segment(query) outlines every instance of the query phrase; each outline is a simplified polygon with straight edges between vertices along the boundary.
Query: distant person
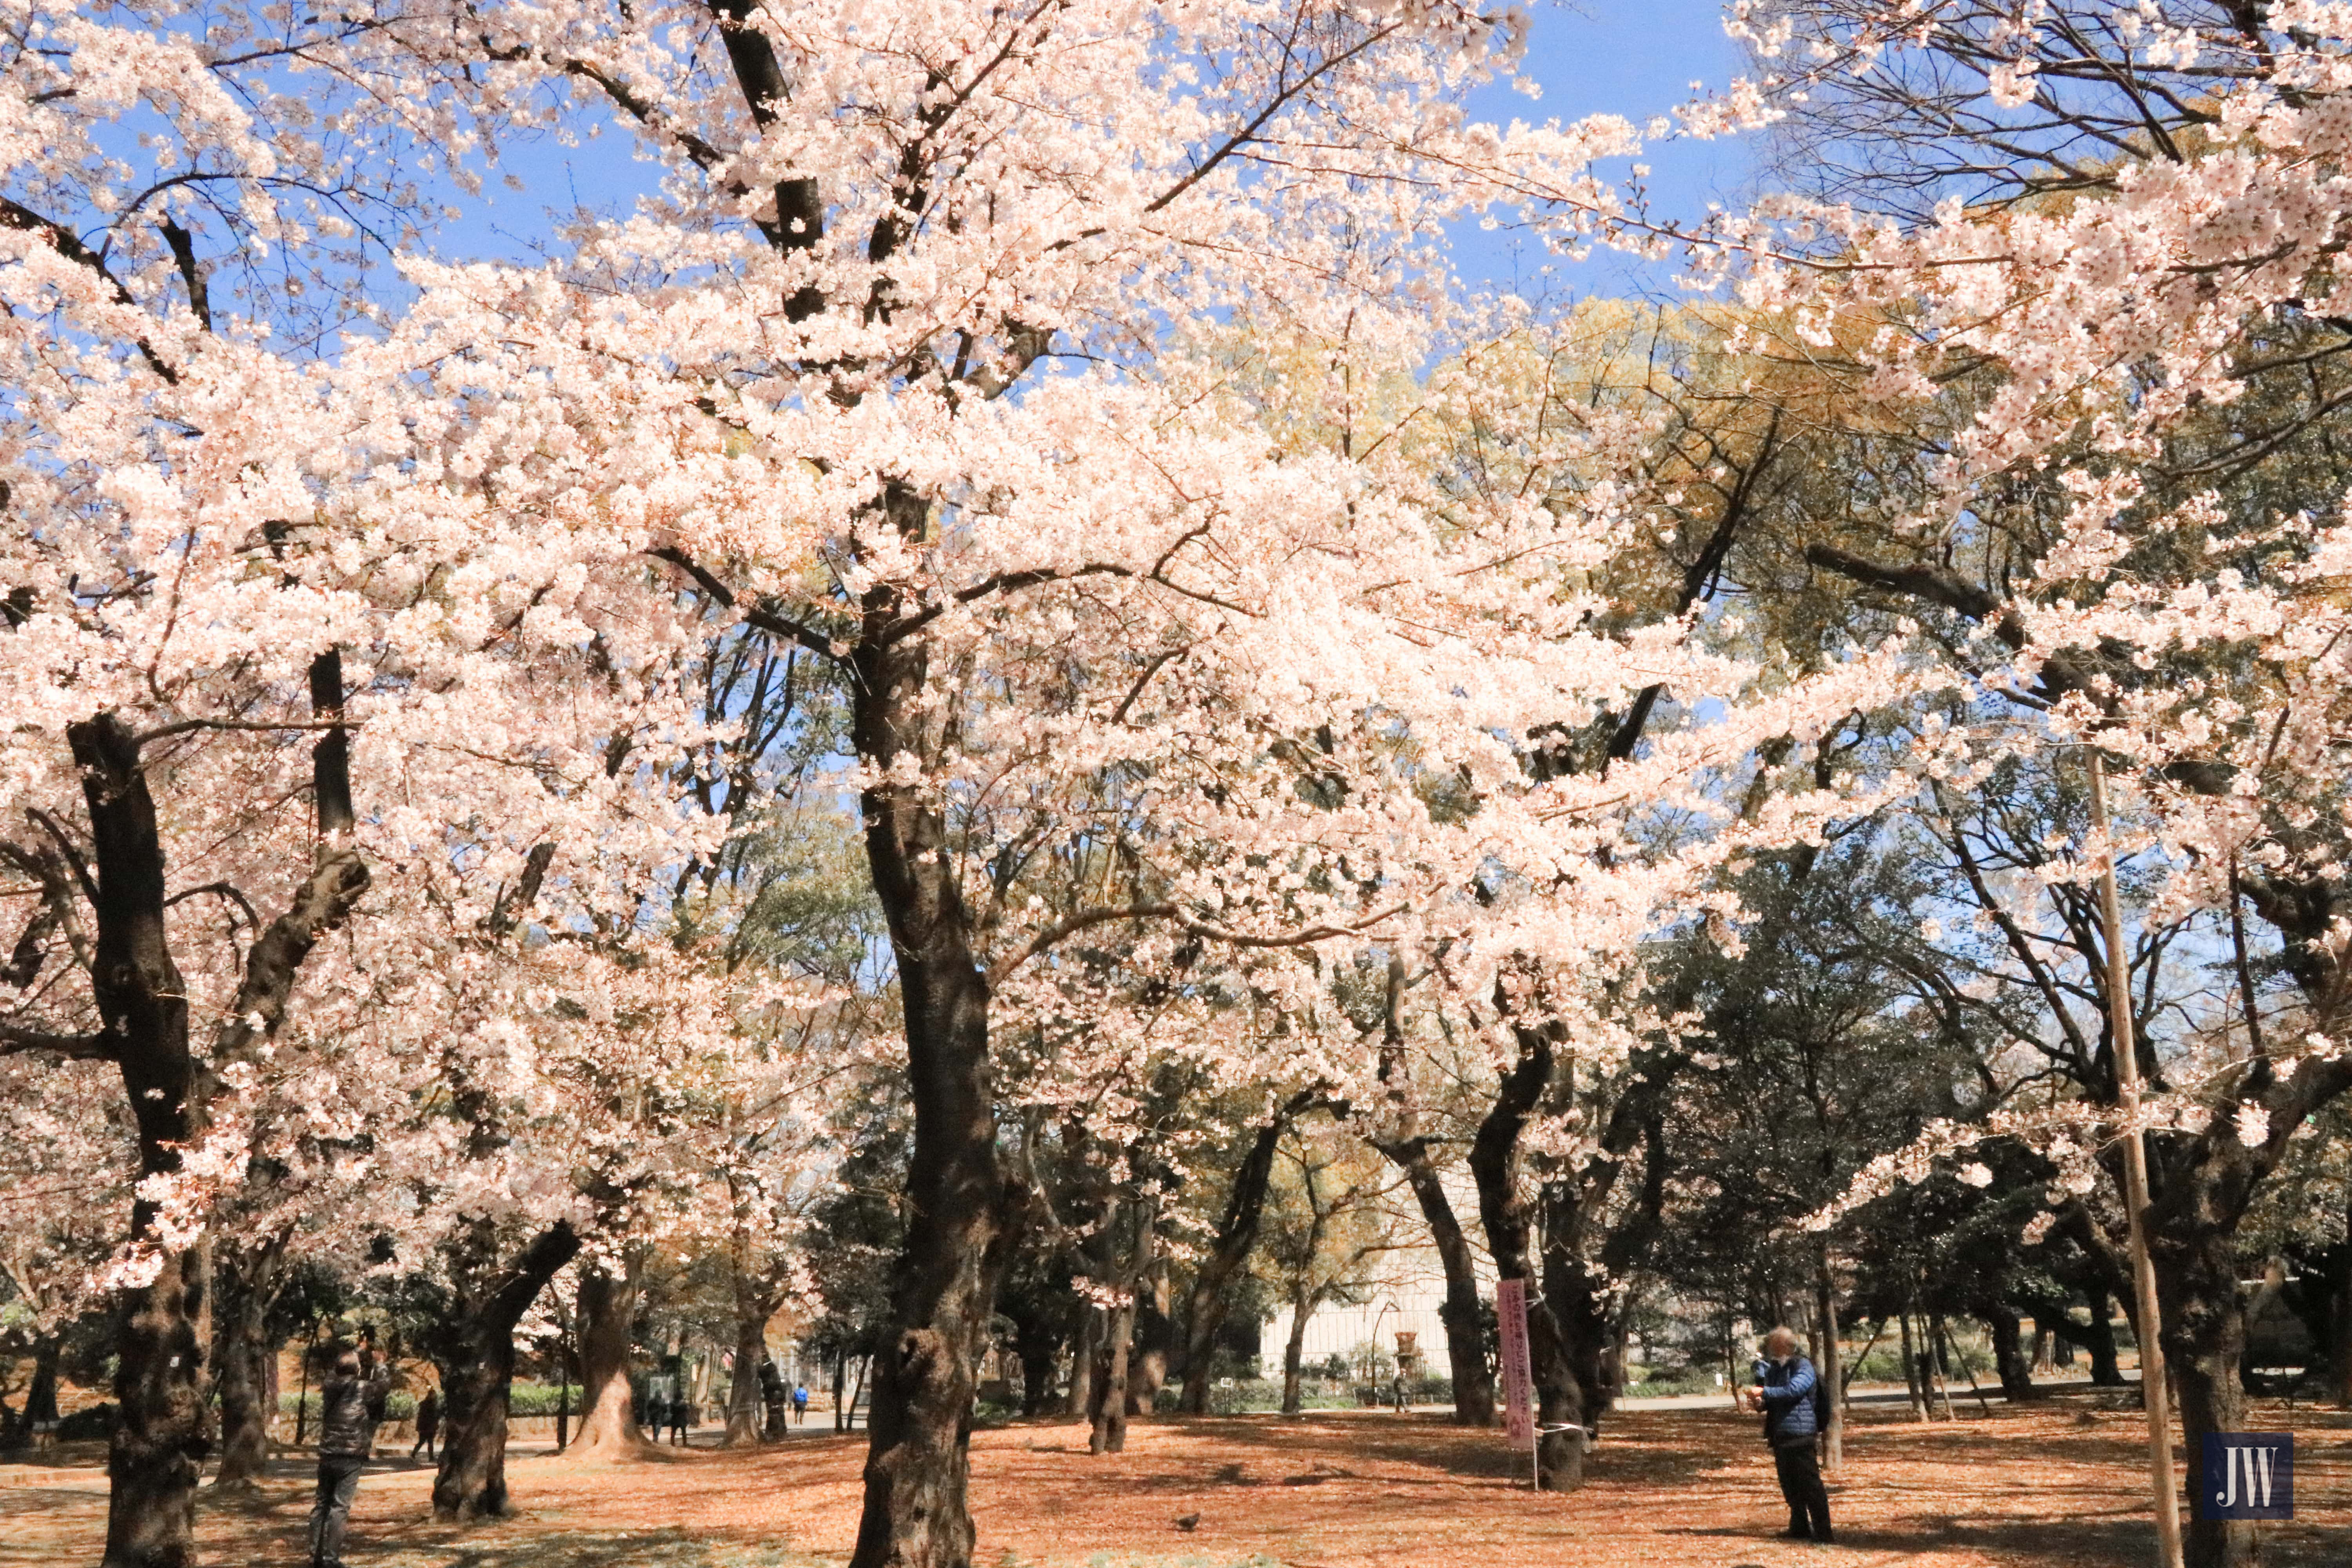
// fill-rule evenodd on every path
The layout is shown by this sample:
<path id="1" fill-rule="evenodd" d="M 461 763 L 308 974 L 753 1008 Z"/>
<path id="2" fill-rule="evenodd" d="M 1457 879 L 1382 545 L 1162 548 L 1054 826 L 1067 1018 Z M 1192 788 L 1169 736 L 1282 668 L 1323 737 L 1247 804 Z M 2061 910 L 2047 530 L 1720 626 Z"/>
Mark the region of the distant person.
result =
<path id="1" fill-rule="evenodd" d="M 1817 1441 L 1824 1427 L 1828 1393 L 1791 1329 L 1780 1327 L 1771 1330 L 1764 1343 L 1764 1358 L 1754 1363 L 1757 1383 L 1743 1394 L 1750 1407 L 1762 1410 L 1764 1437 L 1773 1453 L 1779 1482 L 1790 1513 L 1786 1538 L 1827 1543 L 1833 1540 L 1825 1487 L 1819 1469 Z"/>
<path id="2" fill-rule="evenodd" d="M 1407 1384 L 1403 1374 L 1400 1372 L 1392 1377 L 1391 1386 L 1392 1408 L 1396 1413 L 1406 1413 L 1409 1409 L 1409 1401 Z"/>
<path id="3" fill-rule="evenodd" d="M 685 1446 L 687 1430 L 692 1408 L 682 1394 L 669 1400 L 667 1407 L 667 1419 L 673 1446 Z"/>
<path id="4" fill-rule="evenodd" d="M 381 1418 L 391 1379 L 389 1364 L 379 1363 L 374 1354 L 372 1331 L 363 1330 L 362 1349 L 340 1353 L 322 1388 L 316 1501 L 309 1522 L 311 1568 L 342 1568 L 341 1552 L 361 1472 L 372 1451 L 376 1422 Z"/>
<path id="5" fill-rule="evenodd" d="M 421 1448 L 428 1463 L 435 1458 L 435 1444 L 440 1423 L 441 1409 L 437 1390 L 428 1389 L 417 1402 L 415 1415 L 415 1440 L 408 1457 L 413 1463 Z"/>
<path id="6" fill-rule="evenodd" d="M 809 1402 L 809 1394 L 805 1385 L 795 1383 L 792 1392 L 791 1402 L 795 1424 L 804 1426 Z"/>

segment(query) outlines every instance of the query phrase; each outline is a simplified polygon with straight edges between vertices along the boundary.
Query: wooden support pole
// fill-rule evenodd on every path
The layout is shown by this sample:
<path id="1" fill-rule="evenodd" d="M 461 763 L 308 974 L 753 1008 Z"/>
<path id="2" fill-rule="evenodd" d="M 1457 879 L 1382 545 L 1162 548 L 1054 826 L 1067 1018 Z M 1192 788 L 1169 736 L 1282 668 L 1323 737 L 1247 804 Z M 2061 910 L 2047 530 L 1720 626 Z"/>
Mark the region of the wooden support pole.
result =
<path id="1" fill-rule="evenodd" d="M 2157 1284 L 2147 1241 L 2145 1215 L 2149 1201 L 2145 1144 L 2138 1121 L 2142 1090 L 2130 997 L 2129 958 L 2123 942 L 2123 928 L 2101 760 L 2096 746 L 2087 750 L 2092 821 L 2107 849 L 2098 888 L 2106 954 L 2105 992 L 2117 1079 L 2119 1110 L 2125 1128 L 2126 1202 L 2137 1303 L 2143 1402 L 2147 1416 L 2148 1459 L 2158 1526 L 2160 1568 L 2181 1568 L 2182 1549 L 2178 1492 L 2174 1473 Z"/>

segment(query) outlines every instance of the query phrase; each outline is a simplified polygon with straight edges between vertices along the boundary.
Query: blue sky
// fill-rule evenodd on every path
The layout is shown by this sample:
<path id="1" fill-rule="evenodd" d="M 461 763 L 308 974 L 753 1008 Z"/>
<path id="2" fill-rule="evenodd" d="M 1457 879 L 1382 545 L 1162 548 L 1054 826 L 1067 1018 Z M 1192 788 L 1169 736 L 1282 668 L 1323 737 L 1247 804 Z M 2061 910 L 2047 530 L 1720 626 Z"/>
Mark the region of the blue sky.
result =
<path id="1" fill-rule="evenodd" d="M 1618 113 L 1640 125 L 1689 98 L 1694 81 L 1719 87 L 1741 69 L 1739 53 L 1721 30 L 1719 0 L 1591 0 L 1581 5 L 1534 5 L 1524 74 L 1541 83 L 1542 96 L 1532 101 L 1500 83 L 1479 94 L 1472 108 L 1485 118 L 1571 121 L 1597 112 Z M 523 182 L 520 192 L 494 183 L 479 200 L 460 201 L 461 216 L 436 230 L 433 247 L 445 257 L 529 258 L 531 240 L 548 233 L 548 210 L 620 209 L 651 183 L 652 166 L 633 161 L 630 139 L 616 132 L 568 149 L 551 140 L 510 147 L 503 170 Z M 1729 205 L 1746 198 L 1754 166 L 1751 142 L 1655 143 L 1645 152 L 1653 209 L 1664 216 L 1696 216 L 1712 201 Z M 1467 226 L 1456 236 L 1462 272 L 1472 282 L 1509 283 L 1552 259 L 1499 235 Z M 1557 268 L 1553 279 L 1579 292 L 1662 292 L 1670 287 L 1671 268 L 1644 267 L 1602 254 L 1581 265 Z M 1630 175 L 1630 160 L 1603 171 L 1620 180 Z"/>
<path id="2" fill-rule="evenodd" d="M 1597 113 L 1618 113 L 1639 126 L 1689 99 L 1695 81 L 1718 89 L 1744 68 L 1740 52 L 1721 29 L 1721 0 L 1591 0 L 1580 5 L 1534 5 L 1524 74 L 1540 83 L 1543 94 L 1534 102 L 1499 84 L 1474 100 L 1473 109 L 1492 120 L 1572 121 Z M 1755 174 L 1755 144 L 1743 140 L 1656 143 L 1644 149 L 1652 210 L 1662 216 L 1695 217 L 1713 201 L 1727 206 L 1747 200 Z M 1507 236 L 1467 230 L 1456 236 L 1464 275 L 1475 280 L 1502 282 L 1549 258 L 1522 249 L 1516 254 Z M 1598 254 L 1582 266 L 1560 268 L 1559 276 L 1580 291 L 1664 290 L 1672 272 Z M 1602 170 L 1621 180 L 1631 174 L 1628 161 Z"/>

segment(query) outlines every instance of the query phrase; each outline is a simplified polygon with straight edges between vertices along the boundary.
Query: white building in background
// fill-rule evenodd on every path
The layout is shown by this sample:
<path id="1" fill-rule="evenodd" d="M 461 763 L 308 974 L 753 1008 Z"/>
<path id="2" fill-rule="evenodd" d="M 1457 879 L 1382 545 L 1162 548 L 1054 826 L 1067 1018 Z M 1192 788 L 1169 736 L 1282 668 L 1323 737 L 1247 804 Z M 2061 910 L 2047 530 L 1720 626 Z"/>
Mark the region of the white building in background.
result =
<path id="1" fill-rule="evenodd" d="M 1448 1338 L 1442 1316 L 1445 1285 L 1442 1261 L 1409 1194 L 1400 1193 L 1401 1206 L 1392 1210 L 1391 1233 L 1399 1245 L 1374 1260 L 1360 1304 L 1319 1306 L 1309 1314 L 1302 1348 L 1302 1370 L 1311 1376 L 1335 1353 L 1352 1362 L 1372 1345 L 1393 1363 L 1402 1331 L 1415 1336 L 1409 1342 L 1419 1356 L 1419 1375 L 1445 1377 L 1450 1370 Z M 1448 1194 L 1472 1243 L 1483 1300 L 1493 1299 L 1495 1274 L 1476 1229 L 1476 1195 L 1465 1179 L 1457 1192 L 1449 1178 Z M 1259 1363 L 1261 1377 L 1282 1378 L 1293 1313 L 1286 1303 L 1262 1330 Z M 1351 1366 L 1351 1375 L 1361 1375 L 1361 1369 Z"/>

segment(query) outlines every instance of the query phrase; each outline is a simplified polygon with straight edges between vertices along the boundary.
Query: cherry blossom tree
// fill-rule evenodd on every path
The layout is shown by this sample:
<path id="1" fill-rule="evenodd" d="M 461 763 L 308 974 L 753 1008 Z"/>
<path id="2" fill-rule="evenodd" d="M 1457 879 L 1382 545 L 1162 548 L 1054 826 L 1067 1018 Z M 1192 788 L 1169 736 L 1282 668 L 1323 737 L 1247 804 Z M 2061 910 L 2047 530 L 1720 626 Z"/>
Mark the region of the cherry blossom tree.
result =
<path id="1" fill-rule="evenodd" d="M 2325 371 L 2346 316 L 2331 258 L 2345 215 L 2337 168 L 2347 56 L 2341 18 L 2319 6 L 2240 13 L 2160 5 L 2104 21 L 2065 5 L 2018 16 L 1962 4 L 1915 11 L 1835 4 L 1742 13 L 1766 65 L 1738 102 L 1898 129 L 1869 167 L 1732 228 L 1752 261 L 1748 299 L 1791 313 L 1793 352 L 1842 362 L 1879 406 L 1942 432 L 1921 489 L 1885 507 L 1874 548 L 1818 543 L 1815 564 L 1933 620 L 1955 674 L 2008 707 L 1966 743 L 1922 745 L 1930 770 L 1982 744 L 2034 752 L 2054 742 L 2096 746 L 2126 763 L 2124 799 L 2113 841 L 2084 843 L 2069 882 L 2114 854 L 2137 859 L 2158 926 L 2202 911 L 2243 948 L 2246 911 L 2269 927 L 2294 994 L 2265 1001 L 2249 982 L 2229 1016 L 2164 1060 L 2144 1047 L 2143 1067 L 2175 1092 L 2147 1220 L 2187 1437 L 2242 1425 L 2235 1227 L 2299 1126 L 2352 1084 L 2341 1040 L 2343 944 L 2336 603 L 2345 479 L 2313 462 L 2336 406 Z M 2197 1520 L 2188 1527 L 2188 1561 L 2202 1566 L 2251 1561 L 2249 1526 Z M 2100 1012 L 2120 1032 L 2119 998 L 2100 996 Z"/>

